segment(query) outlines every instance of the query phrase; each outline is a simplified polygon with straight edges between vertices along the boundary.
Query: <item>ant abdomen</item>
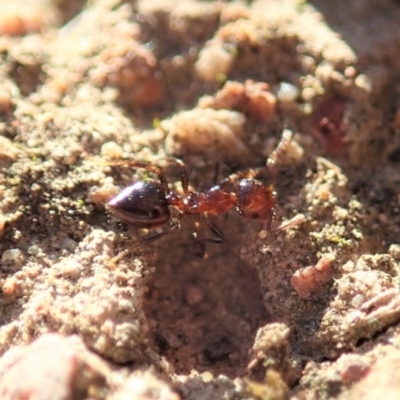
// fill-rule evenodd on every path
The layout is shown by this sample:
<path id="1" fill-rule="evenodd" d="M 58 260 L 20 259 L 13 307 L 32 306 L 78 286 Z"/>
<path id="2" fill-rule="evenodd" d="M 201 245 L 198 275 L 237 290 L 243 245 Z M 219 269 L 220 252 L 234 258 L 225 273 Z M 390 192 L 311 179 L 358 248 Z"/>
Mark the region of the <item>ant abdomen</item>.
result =
<path id="1" fill-rule="evenodd" d="M 138 228 L 156 228 L 164 225 L 170 220 L 170 211 L 164 188 L 159 182 L 150 180 L 148 181 L 139 181 L 127 187 L 108 203 L 109 209 L 121 220 Z"/>

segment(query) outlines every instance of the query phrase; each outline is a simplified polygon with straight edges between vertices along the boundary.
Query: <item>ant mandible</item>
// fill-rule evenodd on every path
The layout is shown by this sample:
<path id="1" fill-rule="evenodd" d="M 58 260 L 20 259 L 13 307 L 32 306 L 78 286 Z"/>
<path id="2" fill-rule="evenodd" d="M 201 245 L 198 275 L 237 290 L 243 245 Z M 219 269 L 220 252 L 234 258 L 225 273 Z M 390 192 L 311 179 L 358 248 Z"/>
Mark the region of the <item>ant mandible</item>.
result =
<path id="1" fill-rule="evenodd" d="M 169 223 L 169 228 L 143 238 L 143 243 L 151 243 L 163 237 L 180 226 L 178 218 L 172 217 L 170 207 L 176 208 L 180 215 L 188 214 L 193 216 L 195 221 L 195 235 L 202 249 L 202 257 L 207 258 L 205 239 L 201 239 L 198 232 L 199 224 L 198 220 L 199 216 L 219 215 L 226 212 L 235 206 L 239 215 L 246 218 L 264 221 L 266 232 L 273 232 L 286 228 L 285 224 L 272 231 L 272 225 L 277 201 L 273 183 L 275 179 L 275 163 L 281 153 L 285 151 L 292 136 L 290 130 L 284 130 L 281 140 L 269 157 L 266 164 L 271 176 L 271 183 L 267 187 L 253 177 L 260 173 L 260 169 L 253 169 L 232 174 L 209 190 L 202 192 L 197 192 L 189 189 L 188 176 L 185 165 L 181 160 L 174 158 L 181 170 L 181 176 L 182 194 L 170 188 L 161 167 L 135 161 L 123 161 L 107 163 L 112 166 L 126 166 L 144 169 L 158 176 L 159 181 L 152 180 L 138 181 L 124 189 L 108 203 L 108 207 L 113 214 L 123 222 L 136 228 L 149 229 L 159 228 Z M 209 223 L 210 230 L 217 236 L 212 241 L 223 241 L 223 234 L 216 226 Z"/>

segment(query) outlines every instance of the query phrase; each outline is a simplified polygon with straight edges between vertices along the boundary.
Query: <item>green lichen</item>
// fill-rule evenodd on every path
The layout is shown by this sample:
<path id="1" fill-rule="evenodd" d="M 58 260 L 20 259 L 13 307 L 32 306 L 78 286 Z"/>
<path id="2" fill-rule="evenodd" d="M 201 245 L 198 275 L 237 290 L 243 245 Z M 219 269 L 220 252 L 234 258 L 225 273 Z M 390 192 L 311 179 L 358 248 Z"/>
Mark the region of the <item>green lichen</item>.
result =
<path id="1" fill-rule="evenodd" d="M 252 399 L 259 400 L 279 400 L 287 398 L 288 390 L 287 386 L 280 374 L 276 371 L 271 369 L 267 371 L 265 379 L 263 383 L 246 380 L 246 392 L 250 395 Z"/>

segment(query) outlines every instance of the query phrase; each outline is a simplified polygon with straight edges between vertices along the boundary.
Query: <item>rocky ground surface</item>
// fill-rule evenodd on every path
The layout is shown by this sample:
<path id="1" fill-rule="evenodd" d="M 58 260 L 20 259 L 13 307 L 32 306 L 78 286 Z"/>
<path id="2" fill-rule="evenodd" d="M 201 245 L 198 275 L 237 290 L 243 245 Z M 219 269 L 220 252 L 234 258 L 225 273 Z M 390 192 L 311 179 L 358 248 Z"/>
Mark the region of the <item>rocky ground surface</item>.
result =
<path id="1" fill-rule="evenodd" d="M 400 4 L 393 0 L 341 2 L 288 0 L 282 1 L 182 1 L 62 0 L 5 0 L 0 11 L 0 397 L 4 399 L 334 399 L 357 399 L 398 398 L 400 391 L 400 113 Z M 296 217 L 298 222 L 271 235 L 262 230 L 263 223 L 243 218 L 233 211 L 213 219 L 225 237 L 222 243 L 207 243 L 208 259 L 199 258 L 199 244 L 192 236 L 195 222 L 200 222 L 199 236 L 207 235 L 207 221 L 182 218 L 182 227 L 154 244 L 143 245 L 147 233 L 122 223 L 107 210 L 106 202 L 135 180 L 158 179 L 151 172 L 117 164 L 124 159 L 139 160 L 164 167 L 171 190 L 182 193 L 179 168 L 167 157 L 179 157 L 186 163 L 191 187 L 205 191 L 227 175 L 250 168 L 260 168 L 262 181 L 272 178 L 262 170 L 285 130 L 294 137 L 274 167 L 278 203 L 274 228 Z"/>

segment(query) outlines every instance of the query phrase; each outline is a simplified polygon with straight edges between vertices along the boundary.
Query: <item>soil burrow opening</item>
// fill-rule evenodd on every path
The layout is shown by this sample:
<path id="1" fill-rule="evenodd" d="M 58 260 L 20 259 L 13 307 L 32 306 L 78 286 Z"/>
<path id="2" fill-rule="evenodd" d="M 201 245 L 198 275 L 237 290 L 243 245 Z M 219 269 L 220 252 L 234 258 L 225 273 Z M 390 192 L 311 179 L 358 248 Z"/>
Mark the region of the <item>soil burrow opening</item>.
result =
<path id="1" fill-rule="evenodd" d="M 256 271 L 246 264 L 239 256 L 240 240 L 235 243 L 234 239 L 239 238 L 240 228 L 234 225 L 240 217 L 229 214 L 222 225 L 224 232 L 229 234 L 228 242 L 217 245 L 211 244 L 207 247 L 209 257 L 204 260 L 191 254 L 191 245 L 196 246 L 190 240 L 190 228 L 181 230 L 169 236 L 163 243 L 157 244 L 158 258 L 155 271 L 148 285 L 149 291 L 145 303 L 145 311 L 151 328 L 150 339 L 150 346 L 172 364 L 178 373 L 188 374 L 193 369 L 212 372 L 214 375 L 223 374 L 233 377 L 244 374 L 248 361 L 248 353 L 252 347 L 257 330 L 270 320 L 263 304 L 259 279 Z"/>

